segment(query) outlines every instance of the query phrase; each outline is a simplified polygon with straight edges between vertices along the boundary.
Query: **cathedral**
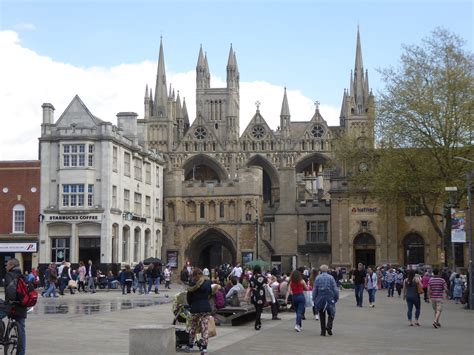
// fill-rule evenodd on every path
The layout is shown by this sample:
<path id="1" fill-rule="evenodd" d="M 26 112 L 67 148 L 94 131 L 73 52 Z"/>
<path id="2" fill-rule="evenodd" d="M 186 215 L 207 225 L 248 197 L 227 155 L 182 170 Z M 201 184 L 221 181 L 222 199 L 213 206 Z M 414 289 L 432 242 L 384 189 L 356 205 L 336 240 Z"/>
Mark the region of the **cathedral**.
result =
<path id="1" fill-rule="evenodd" d="M 144 117 L 137 120 L 137 128 L 146 139 L 143 143 L 149 148 L 161 152 L 165 158 L 163 201 L 164 230 L 161 254 L 164 261 L 182 267 L 187 262 L 202 267 L 212 267 L 225 263 L 243 263 L 260 258 L 285 272 L 302 265 L 317 266 L 323 263 L 350 268 L 360 261 L 367 265 L 379 265 L 383 263 L 401 264 L 437 261 L 440 246 L 427 224 L 415 215 L 407 215 L 403 206 L 383 206 L 367 197 L 354 198 L 348 195 L 343 170 L 334 165 L 334 152 L 337 139 L 347 134 L 359 141 L 372 141 L 375 114 L 374 97 L 369 88 L 368 73 L 363 64 L 360 34 L 357 30 L 354 68 L 350 76 L 349 89 L 343 89 L 339 126 L 329 126 L 316 105 L 313 116 L 306 121 L 293 121 L 291 114 L 291 102 L 287 100 L 286 88 L 282 93 L 280 124 L 277 130 L 271 130 L 258 106 L 250 122 L 240 135 L 240 77 L 236 54 L 231 46 L 228 57 L 226 87 L 214 88 L 210 86 L 210 71 L 207 58 L 201 47 L 198 56 L 196 70 L 196 112 L 189 114 L 185 102 L 167 86 L 163 42 L 160 46 L 155 90 L 146 88 L 144 102 Z M 368 169 L 368 162 L 355 162 L 358 169 Z"/>

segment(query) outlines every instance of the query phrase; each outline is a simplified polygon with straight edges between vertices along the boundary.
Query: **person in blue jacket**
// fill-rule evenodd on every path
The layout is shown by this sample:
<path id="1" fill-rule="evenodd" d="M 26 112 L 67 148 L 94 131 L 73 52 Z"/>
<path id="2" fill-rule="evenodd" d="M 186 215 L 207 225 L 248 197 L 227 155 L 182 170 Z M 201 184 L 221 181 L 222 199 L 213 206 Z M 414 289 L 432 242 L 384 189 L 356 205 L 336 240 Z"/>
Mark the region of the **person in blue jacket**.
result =
<path id="1" fill-rule="evenodd" d="M 328 265 L 320 265 L 320 275 L 318 275 L 314 283 L 312 296 L 313 298 L 314 306 L 319 313 L 321 329 L 321 336 L 326 336 L 326 333 L 332 335 L 333 322 L 335 317 L 336 309 L 336 303 L 339 298 L 339 290 L 335 280 L 332 276 L 328 274 Z M 328 316 L 327 325 L 326 322 L 326 312 Z"/>

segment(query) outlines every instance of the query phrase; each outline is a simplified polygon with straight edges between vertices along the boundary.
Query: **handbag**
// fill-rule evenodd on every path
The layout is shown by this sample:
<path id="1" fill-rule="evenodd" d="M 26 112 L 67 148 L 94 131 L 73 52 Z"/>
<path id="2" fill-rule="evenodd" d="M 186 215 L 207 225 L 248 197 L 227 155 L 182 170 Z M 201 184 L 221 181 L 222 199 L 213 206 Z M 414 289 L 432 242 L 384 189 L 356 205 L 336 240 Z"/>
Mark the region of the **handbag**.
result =
<path id="1" fill-rule="evenodd" d="M 77 288 L 77 282 L 74 280 L 69 280 L 68 285 L 69 288 Z"/>
<path id="2" fill-rule="evenodd" d="M 417 282 L 417 290 L 418 294 L 424 294 L 424 291 L 422 286 L 420 282 Z"/>
<path id="3" fill-rule="evenodd" d="M 304 291 L 305 303 L 305 307 L 313 307 L 314 303 L 313 305 L 312 295 L 312 291 Z"/>
<path id="4" fill-rule="evenodd" d="M 212 337 L 216 336 L 216 326 L 215 322 L 214 317 L 210 316 L 208 322 L 208 337 Z"/>

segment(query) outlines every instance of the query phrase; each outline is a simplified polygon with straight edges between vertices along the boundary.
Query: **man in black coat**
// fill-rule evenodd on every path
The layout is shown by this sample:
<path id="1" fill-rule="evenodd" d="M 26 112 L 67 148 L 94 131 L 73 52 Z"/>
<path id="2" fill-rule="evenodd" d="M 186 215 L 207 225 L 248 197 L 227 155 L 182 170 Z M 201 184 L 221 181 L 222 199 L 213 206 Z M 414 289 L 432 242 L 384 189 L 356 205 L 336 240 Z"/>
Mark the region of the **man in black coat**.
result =
<path id="1" fill-rule="evenodd" d="M 6 274 L 4 279 L 5 295 L 5 303 L 0 306 L 0 319 L 2 319 L 9 314 L 15 314 L 11 316 L 17 321 L 19 333 L 18 353 L 16 354 L 23 355 L 26 353 L 26 328 L 27 307 L 24 307 L 17 304 L 12 305 L 12 303 L 17 301 L 16 294 L 16 288 L 13 284 L 10 285 L 15 279 L 22 276 L 22 272 L 19 265 L 19 261 L 15 258 L 8 260 L 6 267 Z"/>

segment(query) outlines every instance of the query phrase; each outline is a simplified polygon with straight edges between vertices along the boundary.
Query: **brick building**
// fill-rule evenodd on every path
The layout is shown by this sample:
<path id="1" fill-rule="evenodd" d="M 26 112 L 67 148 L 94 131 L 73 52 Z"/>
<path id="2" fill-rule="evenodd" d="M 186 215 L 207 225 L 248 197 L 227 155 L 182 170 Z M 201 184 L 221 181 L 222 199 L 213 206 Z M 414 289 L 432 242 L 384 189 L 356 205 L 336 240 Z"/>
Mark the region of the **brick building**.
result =
<path id="1" fill-rule="evenodd" d="M 3 280 L 5 263 L 11 258 L 17 258 L 20 262 L 22 269 L 29 271 L 38 265 L 37 253 L 38 249 L 39 223 L 40 181 L 40 161 L 2 161 L 0 164 L 0 279 Z"/>

